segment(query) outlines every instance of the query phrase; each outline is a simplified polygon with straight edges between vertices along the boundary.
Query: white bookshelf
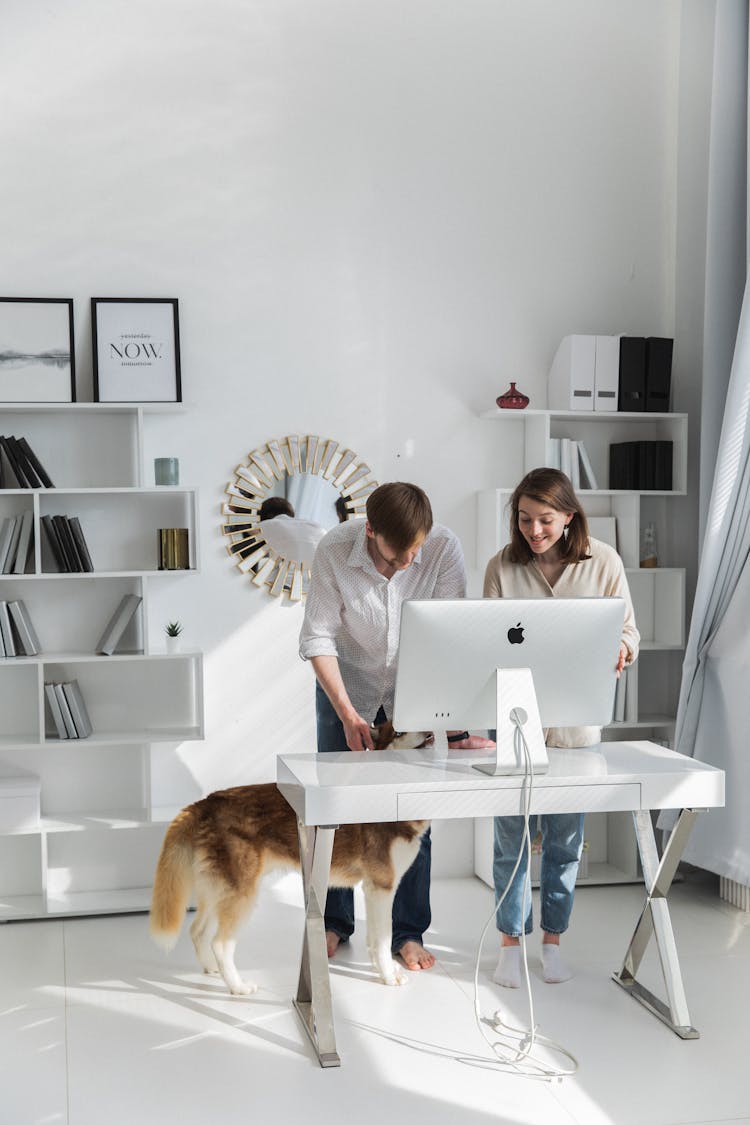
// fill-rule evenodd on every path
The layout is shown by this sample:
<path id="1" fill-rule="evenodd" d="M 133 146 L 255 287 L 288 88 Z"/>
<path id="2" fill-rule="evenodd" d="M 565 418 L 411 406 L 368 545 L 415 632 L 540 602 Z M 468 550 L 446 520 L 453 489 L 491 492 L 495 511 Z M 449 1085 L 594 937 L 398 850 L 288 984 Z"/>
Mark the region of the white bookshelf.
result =
<path id="1" fill-rule="evenodd" d="M 199 569 L 197 490 L 189 487 L 155 487 L 144 461 L 144 432 L 151 414 L 184 409 L 178 404 L 1 404 L 0 433 L 24 436 L 55 483 L 54 489 L 0 489 L 0 519 L 32 510 L 35 545 L 25 573 L 0 575 L 0 601 L 23 600 L 40 640 L 39 655 L 0 658 L 0 769 L 23 771 L 39 779 L 41 811 L 39 822 L 14 830 L 0 828 L 0 920 L 146 909 L 165 820 L 152 803 L 151 748 L 204 738 L 203 660 L 200 651 L 165 652 L 160 623 L 149 620 L 153 583 L 183 582 Z M 39 521 L 46 514 L 78 515 L 95 568 L 92 573 L 59 573 Z M 59 739 L 46 707 L 44 683 L 74 679 L 79 683 L 93 727 L 92 735 L 82 739 Z M 125 594 L 137 594 L 143 599 L 112 657 L 96 655 L 95 646 L 116 606 Z M 189 528 L 190 570 L 159 571 L 159 527 Z"/>
<path id="2" fill-rule="evenodd" d="M 516 484 L 530 470 L 548 464 L 549 438 L 566 438 L 584 443 L 599 487 L 576 489 L 587 516 L 615 517 L 617 530 L 617 548 L 625 565 L 641 640 L 639 660 L 628 674 L 625 718 L 606 727 L 604 739 L 649 738 L 668 743 L 672 742 L 685 636 L 685 570 L 671 554 L 670 499 L 687 494 L 687 414 L 676 414 L 584 411 L 502 410 L 496 408 L 482 414 L 481 418 L 498 423 L 501 433 L 500 486 L 476 494 L 476 566 L 482 573 L 489 559 L 509 541 L 509 502 Z M 673 488 L 669 490 L 614 490 L 607 487 L 609 477 L 609 447 L 613 442 L 667 440 L 673 443 Z M 589 876 L 584 883 L 633 881 L 641 875 L 629 816 L 624 830 L 622 814 L 594 814 L 586 819 L 589 846 Z M 491 884 L 492 821 L 476 820 L 475 825 L 475 872 Z M 639 567 L 641 532 L 646 523 L 655 524 L 660 565 L 654 569 Z"/>

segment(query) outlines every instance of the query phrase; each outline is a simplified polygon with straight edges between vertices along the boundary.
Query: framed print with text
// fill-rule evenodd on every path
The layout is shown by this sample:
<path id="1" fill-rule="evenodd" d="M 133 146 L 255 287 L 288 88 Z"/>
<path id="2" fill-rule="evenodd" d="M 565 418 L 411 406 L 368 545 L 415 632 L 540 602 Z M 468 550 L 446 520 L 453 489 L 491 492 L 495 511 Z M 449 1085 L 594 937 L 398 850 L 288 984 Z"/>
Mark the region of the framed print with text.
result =
<path id="1" fill-rule="evenodd" d="M 92 326 L 94 401 L 102 402 L 181 402 L 178 304 L 177 299 L 139 298 L 91 298 Z"/>
<path id="2" fill-rule="evenodd" d="M 0 298 L 0 402 L 75 402 L 75 373 L 73 331 L 73 300 L 60 298 Z"/>

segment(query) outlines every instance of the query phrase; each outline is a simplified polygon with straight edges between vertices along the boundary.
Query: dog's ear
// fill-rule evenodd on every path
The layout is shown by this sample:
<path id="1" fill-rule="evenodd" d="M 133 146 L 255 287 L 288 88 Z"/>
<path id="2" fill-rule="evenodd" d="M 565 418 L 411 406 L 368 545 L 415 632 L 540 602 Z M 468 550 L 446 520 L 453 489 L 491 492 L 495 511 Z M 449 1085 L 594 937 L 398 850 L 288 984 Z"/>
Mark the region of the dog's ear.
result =
<path id="1" fill-rule="evenodd" d="M 393 740 L 395 732 L 391 721 L 388 720 L 378 726 L 373 726 L 372 731 L 372 735 L 375 751 L 387 749 Z"/>

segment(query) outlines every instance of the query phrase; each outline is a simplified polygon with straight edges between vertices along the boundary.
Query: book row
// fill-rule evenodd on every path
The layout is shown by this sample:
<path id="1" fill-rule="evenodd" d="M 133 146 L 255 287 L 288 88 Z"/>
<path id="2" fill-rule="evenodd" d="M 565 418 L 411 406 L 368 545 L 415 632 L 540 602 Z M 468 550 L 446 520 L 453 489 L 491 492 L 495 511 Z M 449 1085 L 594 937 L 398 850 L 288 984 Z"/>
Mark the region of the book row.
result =
<path id="1" fill-rule="evenodd" d="M 657 490 L 668 491 L 673 488 L 673 445 L 672 441 L 645 441 L 614 443 L 609 447 L 609 474 L 610 488 L 641 491 Z"/>
<path id="2" fill-rule="evenodd" d="M 42 515 L 41 524 L 45 531 L 50 548 L 55 561 L 61 572 L 92 572 L 94 567 L 79 519 L 62 515 Z"/>
<path id="3" fill-rule="evenodd" d="M 29 509 L 21 515 L 14 517 L 6 517 L 0 524 L 0 573 L 7 574 L 24 574 L 33 548 L 33 512 Z"/>
<path id="4" fill-rule="evenodd" d="M 43 466 L 25 438 L 12 436 L 0 436 L 0 488 L 54 488 L 53 483 Z"/>
<path id="5" fill-rule="evenodd" d="M 0 657 L 30 656 L 38 654 L 40 650 L 40 644 L 29 615 L 23 601 L 0 602 Z"/>
<path id="6" fill-rule="evenodd" d="M 54 727 L 60 739 L 84 739 L 92 733 L 91 721 L 77 680 L 67 682 L 55 683 L 45 682 L 45 695 Z"/>
<path id="7" fill-rule="evenodd" d="M 562 471 L 569 477 L 574 489 L 598 489 L 599 485 L 583 442 L 565 438 L 549 438 L 548 443 L 548 466 Z"/>
<path id="8" fill-rule="evenodd" d="M 548 378 L 548 403 L 551 410 L 647 412 L 669 412 L 670 400 L 673 339 L 658 337 L 636 337 L 621 335 L 571 335 L 563 338 L 556 353 Z"/>

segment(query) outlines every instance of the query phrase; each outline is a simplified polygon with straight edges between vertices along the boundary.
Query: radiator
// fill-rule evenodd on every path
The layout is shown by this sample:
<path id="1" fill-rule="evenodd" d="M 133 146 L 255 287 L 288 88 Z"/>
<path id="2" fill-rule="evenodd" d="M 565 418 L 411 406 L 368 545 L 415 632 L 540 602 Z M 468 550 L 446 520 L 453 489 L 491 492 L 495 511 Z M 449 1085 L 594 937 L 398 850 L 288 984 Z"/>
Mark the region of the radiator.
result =
<path id="1" fill-rule="evenodd" d="M 720 882 L 719 893 L 721 898 L 743 911 L 750 912 L 750 886 L 735 881 L 724 877 L 720 877 Z"/>

